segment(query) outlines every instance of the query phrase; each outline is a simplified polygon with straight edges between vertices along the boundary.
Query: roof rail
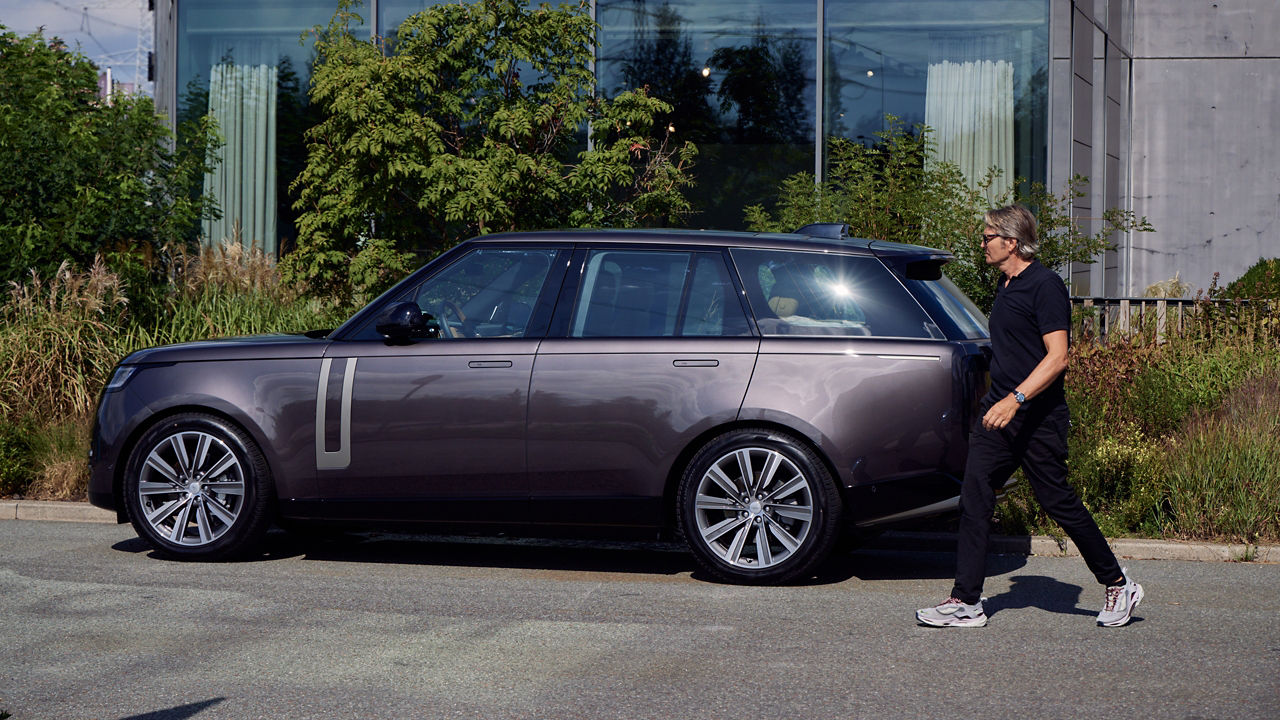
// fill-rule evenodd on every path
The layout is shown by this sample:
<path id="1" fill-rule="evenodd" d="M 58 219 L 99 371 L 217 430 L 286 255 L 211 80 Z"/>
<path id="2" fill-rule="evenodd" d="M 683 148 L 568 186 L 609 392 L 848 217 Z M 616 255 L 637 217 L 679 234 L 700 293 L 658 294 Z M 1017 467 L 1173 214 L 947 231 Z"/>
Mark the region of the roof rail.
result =
<path id="1" fill-rule="evenodd" d="M 845 239 L 850 237 L 850 228 L 848 224 L 835 222 L 821 222 L 808 224 L 796 230 L 795 234 L 833 239 Z"/>

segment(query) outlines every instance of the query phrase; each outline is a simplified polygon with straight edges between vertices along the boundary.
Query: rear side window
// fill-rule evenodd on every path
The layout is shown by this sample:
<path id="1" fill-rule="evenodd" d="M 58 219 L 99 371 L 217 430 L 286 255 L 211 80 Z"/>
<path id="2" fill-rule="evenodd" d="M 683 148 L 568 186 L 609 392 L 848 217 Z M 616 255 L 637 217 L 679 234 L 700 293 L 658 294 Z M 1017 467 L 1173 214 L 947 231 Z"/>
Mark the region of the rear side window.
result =
<path id="1" fill-rule="evenodd" d="M 738 300 L 721 255 L 714 253 L 677 251 L 600 249 L 589 253 L 583 273 L 583 283 L 573 313 L 570 333 L 571 337 L 643 337 L 734 336 L 750 334 L 746 317 Z"/>
<path id="2" fill-rule="evenodd" d="M 766 335 L 903 337 L 908 338 L 943 338 L 942 334 L 907 291 L 879 260 L 873 257 L 774 250 L 732 249 L 731 253 L 746 289 L 749 301 L 761 332 Z"/>

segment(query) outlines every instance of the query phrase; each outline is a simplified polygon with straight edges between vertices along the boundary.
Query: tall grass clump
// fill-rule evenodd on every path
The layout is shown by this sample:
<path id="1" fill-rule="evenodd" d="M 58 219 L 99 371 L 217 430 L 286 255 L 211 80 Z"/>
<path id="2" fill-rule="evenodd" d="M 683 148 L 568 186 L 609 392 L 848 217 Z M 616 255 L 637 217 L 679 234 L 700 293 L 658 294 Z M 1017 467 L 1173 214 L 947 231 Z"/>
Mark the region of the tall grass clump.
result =
<path id="1" fill-rule="evenodd" d="M 1160 518 L 1165 533 L 1189 537 L 1253 543 L 1280 540 L 1280 372 L 1270 372 L 1251 381 L 1229 396 L 1218 410 L 1192 418 L 1181 433 L 1167 441 Z"/>
<path id="2" fill-rule="evenodd" d="M 100 257 L 88 269 L 79 270 L 65 263 L 47 280 L 33 273 L 25 284 L 12 283 L 0 311 L 0 475 L 0 494 L 76 500 L 85 496 L 89 437 L 95 403 L 114 365 L 132 351 L 151 346 L 219 337 L 332 328 L 350 309 L 301 296 L 282 282 L 274 264 L 259 251 L 246 251 L 234 242 L 216 248 L 167 250 L 151 257 L 134 254 L 115 258 L 116 270 Z"/>
<path id="3" fill-rule="evenodd" d="M 7 419 L 87 416 L 92 410 L 105 377 L 119 358 L 118 329 L 126 323 L 128 301 L 118 275 L 108 269 L 100 258 L 83 273 L 65 263 L 46 281 L 33 273 L 28 284 L 11 284 L 6 304 L 0 310 L 0 416 Z"/>

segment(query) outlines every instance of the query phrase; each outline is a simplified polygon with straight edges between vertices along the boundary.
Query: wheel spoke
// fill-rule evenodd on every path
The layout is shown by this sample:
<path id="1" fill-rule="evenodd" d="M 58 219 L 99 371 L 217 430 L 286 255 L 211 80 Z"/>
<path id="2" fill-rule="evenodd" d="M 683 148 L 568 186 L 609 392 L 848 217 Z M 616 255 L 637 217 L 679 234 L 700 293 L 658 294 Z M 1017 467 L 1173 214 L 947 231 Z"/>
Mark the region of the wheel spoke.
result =
<path id="1" fill-rule="evenodd" d="M 243 496 L 245 492 L 245 484 L 240 481 L 219 481 L 204 484 L 206 488 L 209 492 L 221 495 L 228 495 Z"/>
<path id="2" fill-rule="evenodd" d="M 751 529 L 751 524 L 748 522 L 738 531 L 726 553 L 726 559 L 732 564 L 738 564 L 741 560 L 741 554 L 745 546 L 747 537 Z"/>
<path id="3" fill-rule="evenodd" d="M 175 457 L 179 466 L 178 468 L 183 476 L 189 477 L 193 469 L 190 462 L 183 436 L 179 434 L 170 437 L 170 446 L 174 449 Z"/>
<path id="4" fill-rule="evenodd" d="M 227 452 L 204 476 L 210 479 L 215 478 L 237 463 L 237 459 L 233 453 Z"/>
<path id="5" fill-rule="evenodd" d="M 755 489 L 758 491 L 769 486 L 784 458 L 778 453 L 770 451 L 768 455 L 765 465 L 761 472 L 758 485 Z"/>
<path id="6" fill-rule="evenodd" d="M 180 498 L 168 502 L 159 508 L 146 515 L 147 521 L 153 526 L 158 528 L 161 523 L 175 512 L 182 506 L 184 499 Z"/>
<path id="7" fill-rule="evenodd" d="M 196 452 L 191 467 L 193 471 L 198 471 L 204 465 L 212 439 L 209 435 L 204 434 L 200 434 L 197 439 Z"/>
<path id="8" fill-rule="evenodd" d="M 753 470 L 750 455 L 750 449 L 742 449 L 735 452 L 740 474 L 742 487 L 749 493 L 753 493 L 756 489 Z"/>
<path id="9" fill-rule="evenodd" d="M 761 567 L 768 567 L 772 565 L 774 561 L 772 556 L 772 552 L 766 530 L 766 526 L 759 526 L 757 530 L 755 538 L 756 549 L 758 562 Z"/>
<path id="10" fill-rule="evenodd" d="M 175 520 L 169 539 L 175 543 L 181 543 L 183 537 L 190 519 L 190 512 L 192 507 L 193 499 L 187 499 L 183 504 L 180 512 Z"/>
<path id="11" fill-rule="evenodd" d="M 748 521 L 744 518 L 736 516 L 724 520 L 702 531 L 703 539 L 709 544 L 714 542 L 734 528 Z"/>
<path id="12" fill-rule="evenodd" d="M 139 483 L 139 494 L 143 496 L 162 495 L 170 494 L 181 491 L 172 483 L 161 483 L 143 481 Z"/>
<path id="13" fill-rule="evenodd" d="M 207 499 L 203 506 L 213 513 L 220 521 L 229 526 L 234 522 L 236 515 L 232 513 L 219 502 L 215 499 Z"/>
<path id="14" fill-rule="evenodd" d="M 179 482 L 178 472 L 158 455 L 154 450 L 148 457 L 145 464 L 158 472 L 171 482 L 175 483 Z"/>
<path id="15" fill-rule="evenodd" d="M 195 503 L 196 517 L 196 522 L 201 544 L 213 541 L 213 533 L 210 524 L 208 510 L 210 503 L 206 500 L 202 498 Z"/>
<path id="16" fill-rule="evenodd" d="M 739 487 L 723 470 L 720 466 L 720 463 L 716 463 L 707 471 L 707 476 L 731 498 L 735 498 L 743 494 L 744 489 Z"/>
<path id="17" fill-rule="evenodd" d="M 719 510 L 736 512 L 742 510 L 742 504 L 738 501 L 736 497 L 722 498 L 701 494 L 696 496 L 695 504 L 695 508 L 699 510 L 707 510 L 712 511 Z"/>
<path id="18" fill-rule="evenodd" d="M 808 506 L 796 505 L 772 505 L 771 508 L 776 515 L 806 522 L 812 521 L 812 508 Z"/>
<path id="19" fill-rule="evenodd" d="M 788 481 L 777 488 L 766 496 L 766 501 L 774 501 L 788 496 L 798 491 L 808 487 L 806 479 L 801 475 L 796 475 Z"/>
<path id="20" fill-rule="evenodd" d="M 784 546 L 790 552 L 794 552 L 800 545 L 800 541 L 788 532 L 786 528 L 772 519 L 766 517 L 765 522 L 769 530 Z"/>

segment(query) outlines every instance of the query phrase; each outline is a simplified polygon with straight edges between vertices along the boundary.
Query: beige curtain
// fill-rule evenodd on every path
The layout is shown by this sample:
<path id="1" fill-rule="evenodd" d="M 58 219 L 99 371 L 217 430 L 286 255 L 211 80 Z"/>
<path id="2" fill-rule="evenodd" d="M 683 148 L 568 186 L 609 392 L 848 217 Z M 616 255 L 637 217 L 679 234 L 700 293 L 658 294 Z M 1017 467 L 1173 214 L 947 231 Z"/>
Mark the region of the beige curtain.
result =
<path id="1" fill-rule="evenodd" d="M 956 164 L 973 188 L 991 166 L 1004 171 L 987 192 L 988 201 L 994 201 L 1012 186 L 1014 178 L 1014 101 L 1012 64 L 1004 60 L 981 60 L 961 62 L 944 61 L 928 65 L 925 112 L 925 124 L 932 128 L 937 146 L 937 159 Z"/>

